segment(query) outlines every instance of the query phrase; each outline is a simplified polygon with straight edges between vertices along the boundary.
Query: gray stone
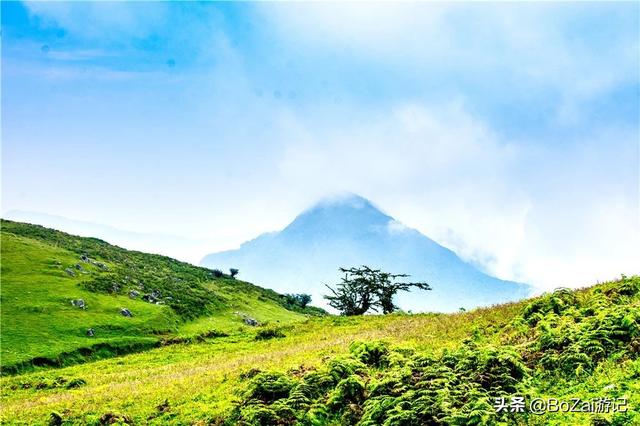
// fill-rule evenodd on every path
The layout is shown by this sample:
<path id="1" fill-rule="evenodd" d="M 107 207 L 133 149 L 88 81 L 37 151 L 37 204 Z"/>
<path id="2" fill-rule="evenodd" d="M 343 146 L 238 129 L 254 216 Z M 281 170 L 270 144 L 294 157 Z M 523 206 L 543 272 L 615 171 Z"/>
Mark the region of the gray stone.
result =
<path id="1" fill-rule="evenodd" d="M 120 311 L 121 314 L 126 317 L 131 317 L 133 316 L 131 312 L 126 308 L 121 308 Z"/>
<path id="2" fill-rule="evenodd" d="M 152 294 L 145 294 L 142 296 L 142 300 L 143 300 L 150 303 L 154 303 L 158 300 L 154 298 Z"/>
<path id="3" fill-rule="evenodd" d="M 150 303 L 156 303 L 160 300 L 161 296 L 161 292 L 157 290 L 153 290 L 150 294 L 146 294 L 142 296 L 142 299 Z"/>
<path id="4" fill-rule="evenodd" d="M 243 320 L 246 325 L 253 326 L 257 326 L 259 325 L 258 321 L 254 319 L 249 317 L 245 317 Z"/>
<path id="5" fill-rule="evenodd" d="M 75 276 L 75 272 L 70 268 L 65 268 L 65 272 L 68 274 L 66 275 L 73 276 L 71 277 Z"/>
<path id="6" fill-rule="evenodd" d="M 90 337 L 94 337 L 95 335 L 94 329 L 90 328 L 87 331 L 87 336 Z"/>
<path id="7" fill-rule="evenodd" d="M 139 292 L 135 290 L 131 290 L 129 294 L 129 297 L 132 298 L 136 298 L 138 297 L 140 293 Z"/>
<path id="8" fill-rule="evenodd" d="M 86 263 L 89 263 L 90 261 L 90 260 L 87 254 L 82 254 L 80 258 L 80 260 Z"/>
<path id="9" fill-rule="evenodd" d="M 72 306 L 77 307 L 81 309 L 86 309 L 86 305 L 84 300 L 82 299 L 78 299 L 76 300 L 72 300 L 71 302 Z"/>

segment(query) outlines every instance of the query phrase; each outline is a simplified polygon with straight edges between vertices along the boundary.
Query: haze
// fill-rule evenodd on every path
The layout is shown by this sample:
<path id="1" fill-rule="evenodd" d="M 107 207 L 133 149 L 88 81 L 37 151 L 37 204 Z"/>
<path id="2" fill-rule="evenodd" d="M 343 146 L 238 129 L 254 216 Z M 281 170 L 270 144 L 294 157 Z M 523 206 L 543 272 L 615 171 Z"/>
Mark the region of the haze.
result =
<path id="1" fill-rule="evenodd" d="M 582 285 L 640 271 L 639 144 L 639 5 L 635 3 L 497 4 L 353 3 L 114 3 L 2 2 L 2 213 L 17 210 L 45 213 L 136 232 L 206 241 L 206 247 L 186 246 L 176 252 L 175 240 L 157 237 L 154 250 L 195 262 L 207 253 L 231 248 L 264 232 L 284 228 L 297 214 L 324 197 L 347 190 L 366 197 L 400 222 L 418 230 L 498 278 L 534 284 L 541 288 Z"/>

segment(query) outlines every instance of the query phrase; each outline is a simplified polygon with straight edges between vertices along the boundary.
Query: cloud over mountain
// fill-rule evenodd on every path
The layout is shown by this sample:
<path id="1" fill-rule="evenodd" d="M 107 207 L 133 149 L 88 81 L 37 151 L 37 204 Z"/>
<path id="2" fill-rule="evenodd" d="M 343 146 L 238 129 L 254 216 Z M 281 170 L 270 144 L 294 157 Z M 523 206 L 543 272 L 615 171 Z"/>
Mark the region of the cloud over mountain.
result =
<path id="1" fill-rule="evenodd" d="M 423 311 L 454 311 L 462 307 L 469 308 L 523 298 L 531 289 L 526 285 L 497 279 L 487 275 L 462 260 L 454 253 L 413 229 L 406 227 L 381 211 L 363 197 L 351 195 L 324 201 L 305 211 L 282 231 L 264 234 L 234 250 L 208 255 L 201 261 L 202 265 L 213 268 L 239 267 L 243 278 L 282 292 L 312 294 L 315 304 L 324 304 L 321 295 L 327 292 L 323 284 L 334 284 L 340 280 L 339 267 L 366 265 L 395 273 L 409 273 L 412 280 L 424 280 L 431 284 L 433 291 L 417 291 L 397 297 L 400 307 L 406 310 Z"/>

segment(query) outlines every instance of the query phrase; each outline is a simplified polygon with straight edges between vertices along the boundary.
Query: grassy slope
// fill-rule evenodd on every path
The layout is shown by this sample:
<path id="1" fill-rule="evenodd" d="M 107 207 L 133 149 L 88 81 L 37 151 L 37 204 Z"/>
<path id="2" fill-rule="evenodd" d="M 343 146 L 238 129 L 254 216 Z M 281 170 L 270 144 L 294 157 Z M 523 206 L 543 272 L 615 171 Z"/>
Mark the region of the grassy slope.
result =
<path id="1" fill-rule="evenodd" d="M 429 349 L 393 345 L 369 339 L 350 345 L 348 352 L 314 369 L 291 371 L 262 371 L 243 381 L 239 401 L 229 415 L 228 424 L 310 424 L 374 426 L 426 425 L 452 424 L 459 425 L 500 424 L 529 425 L 640 425 L 640 277 L 624 277 L 620 280 L 579 291 L 561 289 L 529 301 L 507 323 L 477 323 L 467 338 L 453 350 L 446 350 L 439 354 Z M 528 401 L 538 398 L 555 398 L 566 403 L 607 399 L 595 413 L 558 412 L 539 415 L 528 413 L 497 412 L 492 405 L 496 398 L 522 396 Z M 603 410 L 603 404 L 614 404 L 620 398 L 627 400 L 626 411 Z"/>
<path id="2" fill-rule="evenodd" d="M 153 305 L 139 300 L 132 300 L 127 297 L 98 294 L 81 289 L 78 285 L 83 276 L 68 277 L 54 261 L 75 265 L 77 261 L 74 254 L 33 240 L 12 235 L 4 235 L 2 239 L 2 365 L 10 365 L 37 357 L 53 357 L 62 352 L 100 342 L 148 339 L 153 331 L 176 329 L 178 318 L 169 307 Z M 83 298 L 89 309 L 83 310 L 72 306 L 69 300 Z M 136 313 L 133 318 L 124 318 L 119 312 L 121 305 Z M 86 332 L 91 326 L 96 330 L 97 338 L 88 338 Z"/>
<path id="3" fill-rule="evenodd" d="M 321 368 L 329 360 L 347 353 L 351 342 L 383 340 L 401 348 L 408 348 L 435 356 L 461 347 L 471 340 L 490 345 L 516 344 L 520 348 L 531 348 L 539 343 L 539 330 L 522 326 L 522 316 L 531 300 L 463 313 L 345 317 L 308 318 L 305 322 L 281 327 L 285 337 L 268 340 L 256 340 L 254 330 L 198 344 L 183 344 L 155 349 L 142 353 L 54 370 L 35 372 L 0 379 L 2 390 L 2 419 L 4 424 L 46 424 L 51 412 L 56 411 L 70 424 L 99 424 L 99 418 L 108 412 L 125 415 L 137 424 L 209 424 L 228 419 L 250 380 L 241 377 L 253 369 L 281 372 L 296 378 L 313 368 Z M 595 364 L 592 372 L 575 377 L 569 373 L 533 375 L 523 383 L 530 395 L 559 398 L 628 397 L 630 407 L 636 417 L 640 399 L 640 360 L 634 357 L 622 356 L 618 352 Z M 591 425 L 595 416 L 588 414 L 552 414 L 547 416 L 511 417 L 508 424 L 534 424 Z M 579 292 L 580 306 L 586 306 L 598 301 L 604 289 L 616 287 L 618 283 L 610 283 Z M 54 383 L 60 377 L 67 381 L 82 379 L 87 383 L 73 390 Z M 640 302 L 636 291 L 630 304 L 620 306 L 637 313 Z M 539 360 L 531 359 L 533 369 L 539 368 Z M 561 320 L 566 327 L 582 326 Z M 616 424 L 634 424 L 630 419 Z M 168 410 L 162 408 L 165 401 L 170 405 Z M 596 310 L 591 318 L 599 318 Z M 537 355 L 544 355 L 545 351 L 537 351 Z"/>
<path id="4" fill-rule="evenodd" d="M 635 354 L 639 351 L 638 320 L 640 278 L 601 285 L 561 298 L 549 297 L 451 315 L 437 314 L 309 318 L 282 309 L 270 293 L 240 282 L 205 280 L 200 284 L 216 296 L 213 313 L 188 321 L 166 306 L 142 304 L 139 316 L 121 319 L 117 311 L 122 302 L 130 302 L 127 296 L 86 292 L 78 284 L 83 277 L 71 278 L 61 275 L 56 260 L 64 264 L 77 261 L 78 252 L 61 249 L 54 244 L 43 244 L 42 238 L 28 238 L 3 232 L 2 350 L 11 356 L 21 356 L 17 344 L 37 353 L 56 344 L 56 351 L 81 345 L 85 338 L 80 334 L 89 318 L 97 320 L 103 315 L 107 324 L 122 324 L 112 339 L 154 339 L 159 337 L 141 332 L 148 326 L 163 329 L 178 325 L 177 335 L 197 335 L 213 329 L 225 330 L 231 335 L 193 344 L 178 344 L 129 355 L 55 369 L 42 369 L 0 379 L 0 420 L 4 424 L 48 424 L 51 412 L 57 412 L 67 424 L 100 424 L 100 418 L 109 412 L 122 415 L 138 424 L 216 424 L 231 416 L 253 379 L 242 376 L 253 369 L 281 372 L 294 380 L 299 380 L 312 368 L 322 369 L 335 357 L 344 358 L 353 340 L 369 342 L 381 339 L 395 347 L 407 348 L 435 357 L 460 350 L 472 341 L 484 348 L 510 346 L 522 354 L 532 373 L 518 385 L 531 395 L 566 399 L 572 397 L 629 397 L 633 414 L 617 424 L 630 424 L 640 403 L 640 362 Z M 612 339 L 618 341 L 585 370 L 580 358 L 571 355 L 564 336 L 583 336 L 603 342 Z M 509 417 L 509 424 L 538 424 L 591 425 L 594 417 L 588 414 L 556 415 L 535 417 Z M 271 321 L 285 337 L 257 341 L 256 334 L 265 328 L 243 327 L 235 310 L 250 313 L 259 319 Z M 65 299 L 76 296 L 81 291 L 96 316 L 71 309 Z M 621 335 L 593 334 L 589 327 L 605 323 L 613 318 L 614 332 L 625 330 Z M 395 371 L 370 368 L 365 375 L 373 381 Z M 615 291 L 628 282 L 635 283 L 634 292 L 617 299 Z M 544 354 L 551 354 L 546 361 L 558 366 L 548 371 L 541 367 Z M 122 258 L 104 258 L 115 269 Z M 578 339 L 578 354 L 589 351 L 591 346 L 581 347 Z M 36 309 L 33 300 L 28 302 L 27 294 L 38 301 Z M 25 328 L 24 323 L 35 324 L 39 326 Z M 57 333 L 58 339 L 51 339 L 49 333 Z M 132 326 L 131 320 L 140 321 L 139 326 Z"/>
<path id="5" fill-rule="evenodd" d="M 24 420 L 44 424 L 52 411 L 59 411 L 65 418 L 79 423 L 95 421 L 106 412 L 126 413 L 138 422 L 187 424 L 198 421 L 204 424 L 213 419 L 227 417 L 239 383 L 238 375 L 253 368 L 274 368 L 284 371 L 295 367 L 318 365 L 326 358 L 344 352 L 353 339 L 383 339 L 436 352 L 457 346 L 475 327 L 499 326 L 509 320 L 519 309 L 519 304 L 453 315 L 436 314 L 376 316 L 353 318 L 336 317 L 311 319 L 283 330 L 287 337 L 257 342 L 252 333 L 217 339 L 209 343 L 165 347 L 138 354 L 45 372 L 32 373 L 2 379 L 3 415 L 6 422 Z M 72 390 L 60 388 L 36 390 L 37 383 L 52 382 L 56 377 L 81 378 L 88 382 L 85 386 Z M 166 398 L 172 403 L 171 415 L 154 420 L 146 420 Z M 21 388 L 26 383 L 32 386 L 27 389 Z"/>
<path id="6" fill-rule="evenodd" d="M 215 278 L 208 275 L 210 271 L 157 256 L 127 251 L 96 240 L 74 237 L 35 226 L 3 221 L 1 245 L 1 298 L 2 306 L 1 315 L 2 335 L 0 353 L 3 370 L 10 372 L 13 367 L 37 358 L 68 364 L 80 360 L 84 354 L 93 358 L 152 347 L 163 339 L 201 335 L 213 331 L 229 334 L 239 333 L 246 328 L 238 311 L 250 316 L 261 322 L 288 323 L 304 320 L 304 315 L 284 309 L 275 293 L 229 277 Z M 158 305 L 129 297 L 128 292 L 133 284 L 144 280 L 148 288 L 162 288 L 166 294 L 174 282 L 186 283 L 194 294 L 202 293 L 209 297 L 209 303 L 200 307 L 196 298 L 191 306 L 184 303 L 176 309 L 168 305 Z M 118 292 L 89 291 L 84 284 L 105 277 L 121 286 Z M 108 270 L 103 270 L 94 263 L 79 261 L 79 253 L 91 252 L 91 258 L 107 265 Z M 71 305 L 71 300 L 81 298 L 87 303 L 87 309 L 83 310 Z M 144 269 L 146 264 L 154 265 L 153 272 L 162 278 L 152 282 L 154 277 Z M 120 314 L 120 307 L 126 307 L 134 314 L 130 319 Z M 64 270 L 70 266 L 76 272 L 75 276 L 70 276 Z M 95 337 L 87 337 L 87 328 L 95 329 Z M 73 242 L 72 250 L 65 249 L 67 240 Z M 78 272 L 74 267 L 79 262 L 84 272 Z M 180 289 L 174 293 L 177 300 L 182 293 Z M 185 316 L 185 312 L 198 314 Z"/>

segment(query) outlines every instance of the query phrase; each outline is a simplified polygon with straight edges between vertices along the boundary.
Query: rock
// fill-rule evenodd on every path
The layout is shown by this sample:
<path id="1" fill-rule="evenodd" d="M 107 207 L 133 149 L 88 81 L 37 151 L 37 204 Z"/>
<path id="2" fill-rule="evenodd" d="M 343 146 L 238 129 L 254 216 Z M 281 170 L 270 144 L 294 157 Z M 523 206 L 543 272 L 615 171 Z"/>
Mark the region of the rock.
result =
<path id="1" fill-rule="evenodd" d="M 139 292 L 135 290 L 131 290 L 129 294 L 129 297 L 132 298 L 136 298 L 138 297 L 140 293 Z"/>
<path id="2" fill-rule="evenodd" d="M 88 337 L 94 337 L 95 334 L 94 329 L 90 328 L 89 328 L 86 333 Z"/>
<path id="3" fill-rule="evenodd" d="M 95 265 L 102 270 L 106 270 L 105 271 L 109 269 L 104 263 L 100 262 L 96 262 Z"/>
<path id="4" fill-rule="evenodd" d="M 112 285 L 112 289 L 111 289 L 113 293 L 118 293 L 120 289 L 120 287 L 117 283 L 113 283 Z"/>
<path id="5" fill-rule="evenodd" d="M 73 277 L 74 276 L 76 275 L 74 271 L 70 268 L 66 268 L 65 271 L 68 275 Z"/>
<path id="6" fill-rule="evenodd" d="M 160 300 L 161 296 L 161 292 L 157 290 L 153 290 L 150 294 L 146 294 L 142 296 L 142 299 L 150 303 L 156 303 Z"/>
<path id="7" fill-rule="evenodd" d="M 89 263 L 90 261 L 90 260 L 87 254 L 82 254 L 80 258 L 80 260 L 86 263 Z"/>
<path id="8" fill-rule="evenodd" d="M 142 299 L 147 302 L 151 303 L 155 303 L 157 301 L 153 296 L 152 294 L 146 294 L 142 296 Z"/>
<path id="9" fill-rule="evenodd" d="M 78 299 L 76 300 L 72 300 L 71 302 L 72 306 L 77 307 L 81 309 L 86 309 L 86 305 L 84 300 L 82 299 Z"/>
<path id="10" fill-rule="evenodd" d="M 131 317 L 133 316 L 131 312 L 126 308 L 121 308 L 120 311 L 121 314 L 126 317 Z"/>
<path id="11" fill-rule="evenodd" d="M 258 321 L 254 319 L 249 317 L 245 317 L 243 320 L 246 325 L 253 326 L 257 326 L 259 325 Z"/>

